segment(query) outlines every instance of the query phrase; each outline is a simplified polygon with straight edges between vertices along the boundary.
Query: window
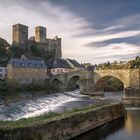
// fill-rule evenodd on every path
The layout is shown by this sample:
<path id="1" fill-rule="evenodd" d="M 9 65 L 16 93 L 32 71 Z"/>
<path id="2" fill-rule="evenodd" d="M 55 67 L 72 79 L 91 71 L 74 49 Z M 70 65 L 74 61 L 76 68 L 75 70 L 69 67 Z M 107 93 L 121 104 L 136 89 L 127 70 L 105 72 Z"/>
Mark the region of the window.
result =
<path id="1" fill-rule="evenodd" d="M 31 66 L 31 63 L 28 63 L 28 66 Z"/>
<path id="2" fill-rule="evenodd" d="M 0 69 L 0 72 L 2 72 L 2 69 Z"/>

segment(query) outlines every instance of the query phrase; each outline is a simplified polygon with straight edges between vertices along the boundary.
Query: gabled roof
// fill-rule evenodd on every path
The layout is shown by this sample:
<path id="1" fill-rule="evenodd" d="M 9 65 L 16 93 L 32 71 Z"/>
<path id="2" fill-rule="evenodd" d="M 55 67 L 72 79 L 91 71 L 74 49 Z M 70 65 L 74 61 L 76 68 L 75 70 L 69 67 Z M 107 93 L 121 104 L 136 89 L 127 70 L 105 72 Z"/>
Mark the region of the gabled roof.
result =
<path id="1" fill-rule="evenodd" d="M 48 68 L 71 68 L 69 64 L 63 59 L 57 59 L 55 60 L 51 60 L 47 61 L 46 65 L 47 65 Z"/>
<path id="2" fill-rule="evenodd" d="M 71 63 L 72 63 L 74 67 L 84 67 L 82 65 L 78 63 L 75 59 L 71 60 L 73 59 L 66 59 Z"/>

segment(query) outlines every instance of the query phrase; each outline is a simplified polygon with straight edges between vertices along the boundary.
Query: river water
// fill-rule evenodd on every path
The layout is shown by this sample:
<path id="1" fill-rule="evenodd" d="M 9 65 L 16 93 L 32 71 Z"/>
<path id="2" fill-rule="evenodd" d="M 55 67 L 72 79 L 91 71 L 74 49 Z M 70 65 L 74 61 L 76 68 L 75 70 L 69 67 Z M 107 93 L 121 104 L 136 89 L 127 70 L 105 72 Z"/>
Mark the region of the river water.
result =
<path id="1" fill-rule="evenodd" d="M 74 109 L 75 108 L 80 108 L 91 105 L 96 104 L 101 104 L 106 102 L 115 101 L 113 102 L 120 101 L 123 96 L 123 92 L 113 92 L 115 93 L 109 92 L 105 93 L 105 96 L 99 99 L 90 98 L 89 96 L 83 95 L 80 94 L 79 91 L 74 91 L 72 92 L 68 92 L 52 94 L 32 99 L 19 101 L 17 102 L 4 105 L 0 105 L 0 121 L 15 120 L 17 120 L 23 118 L 27 118 L 37 116 L 51 112 L 62 112 Z M 128 108 L 127 111 L 128 111 L 127 118 L 126 120 L 117 120 L 107 124 L 94 130 L 77 137 L 73 139 L 76 140 L 140 140 L 140 108 Z"/>
<path id="2" fill-rule="evenodd" d="M 73 139 L 74 140 L 140 140 L 140 108 L 127 108 L 127 118 L 125 120 L 121 119 L 114 121 L 111 123 L 105 124 L 105 125 L 100 127 L 96 129 L 86 133 Z M 105 97 L 109 99 L 110 100 L 120 100 L 123 95 L 122 93 L 113 93 L 109 92 L 111 93 L 105 93 Z"/>

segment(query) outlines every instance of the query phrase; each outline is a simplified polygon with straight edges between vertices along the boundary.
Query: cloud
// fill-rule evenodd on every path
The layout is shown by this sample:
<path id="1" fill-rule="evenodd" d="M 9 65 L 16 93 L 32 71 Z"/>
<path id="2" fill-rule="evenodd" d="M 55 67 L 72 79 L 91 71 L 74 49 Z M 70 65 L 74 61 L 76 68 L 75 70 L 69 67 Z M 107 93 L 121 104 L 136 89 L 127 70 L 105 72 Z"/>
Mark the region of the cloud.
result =
<path id="1" fill-rule="evenodd" d="M 132 40 L 132 42 L 128 39 L 138 37 L 140 34 L 140 30 L 138 24 L 140 21 L 140 16 L 139 14 L 122 18 L 109 24 L 109 26 L 101 29 L 97 29 L 93 22 L 91 22 L 82 16 L 78 16 L 74 11 L 72 11 L 63 5 L 56 5 L 50 1 L 46 0 L 38 1 L 40 0 L 29 0 L 31 1 L 23 0 L 6 0 L 1 2 L 0 9 L 0 36 L 11 42 L 11 36 L 12 30 L 11 26 L 16 23 L 21 23 L 29 26 L 29 34 L 30 36 L 34 35 L 34 27 L 39 25 L 47 27 L 48 38 L 52 38 L 56 35 L 62 37 L 62 42 L 63 56 L 72 58 L 76 59 L 81 62 L 85 62 L 98 63 L 109 59 L 112 61 L 116 59 L 125 58 L 129 56 L 134 56 L 140 52 L 139 50 L 138 39 L 135 45 L 135 39 Z M 97 12 L 95 17 L 99 15 Z"/>

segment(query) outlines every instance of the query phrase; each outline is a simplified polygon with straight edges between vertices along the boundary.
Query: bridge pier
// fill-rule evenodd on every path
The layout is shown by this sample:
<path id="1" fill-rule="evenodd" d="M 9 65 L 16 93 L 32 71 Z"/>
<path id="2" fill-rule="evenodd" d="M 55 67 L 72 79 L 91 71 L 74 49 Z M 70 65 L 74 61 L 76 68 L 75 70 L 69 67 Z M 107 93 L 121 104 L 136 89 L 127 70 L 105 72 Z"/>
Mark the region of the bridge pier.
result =
<path id="1" fill-rule="evenodd" d="M 85 76 L 84 78 L 80 79 L 80 93 L 83 94 L 90 95 L 94 95 L 95 91 L 94 77 L 93 79 L 94 75 L 94 71 L 89 69 L 89 70 L 86 71 Z"/>
<path id="2" fill-rule="evenodd" d="M 140 107 L 140 89 L 139 88 L 130 87 L 126 88 L 125 88 L 124 92 L 125 90 L 125 96 L 122 100 L 125 105 L 127 106 L 131 106 Z"/>
<path id="3" fill-rule="evenodd" d="M 91 79 L 81 79 L 80 82 L 80 93 L 82 94 L 93 95 L 95 90 L 94 81 Z"/>

